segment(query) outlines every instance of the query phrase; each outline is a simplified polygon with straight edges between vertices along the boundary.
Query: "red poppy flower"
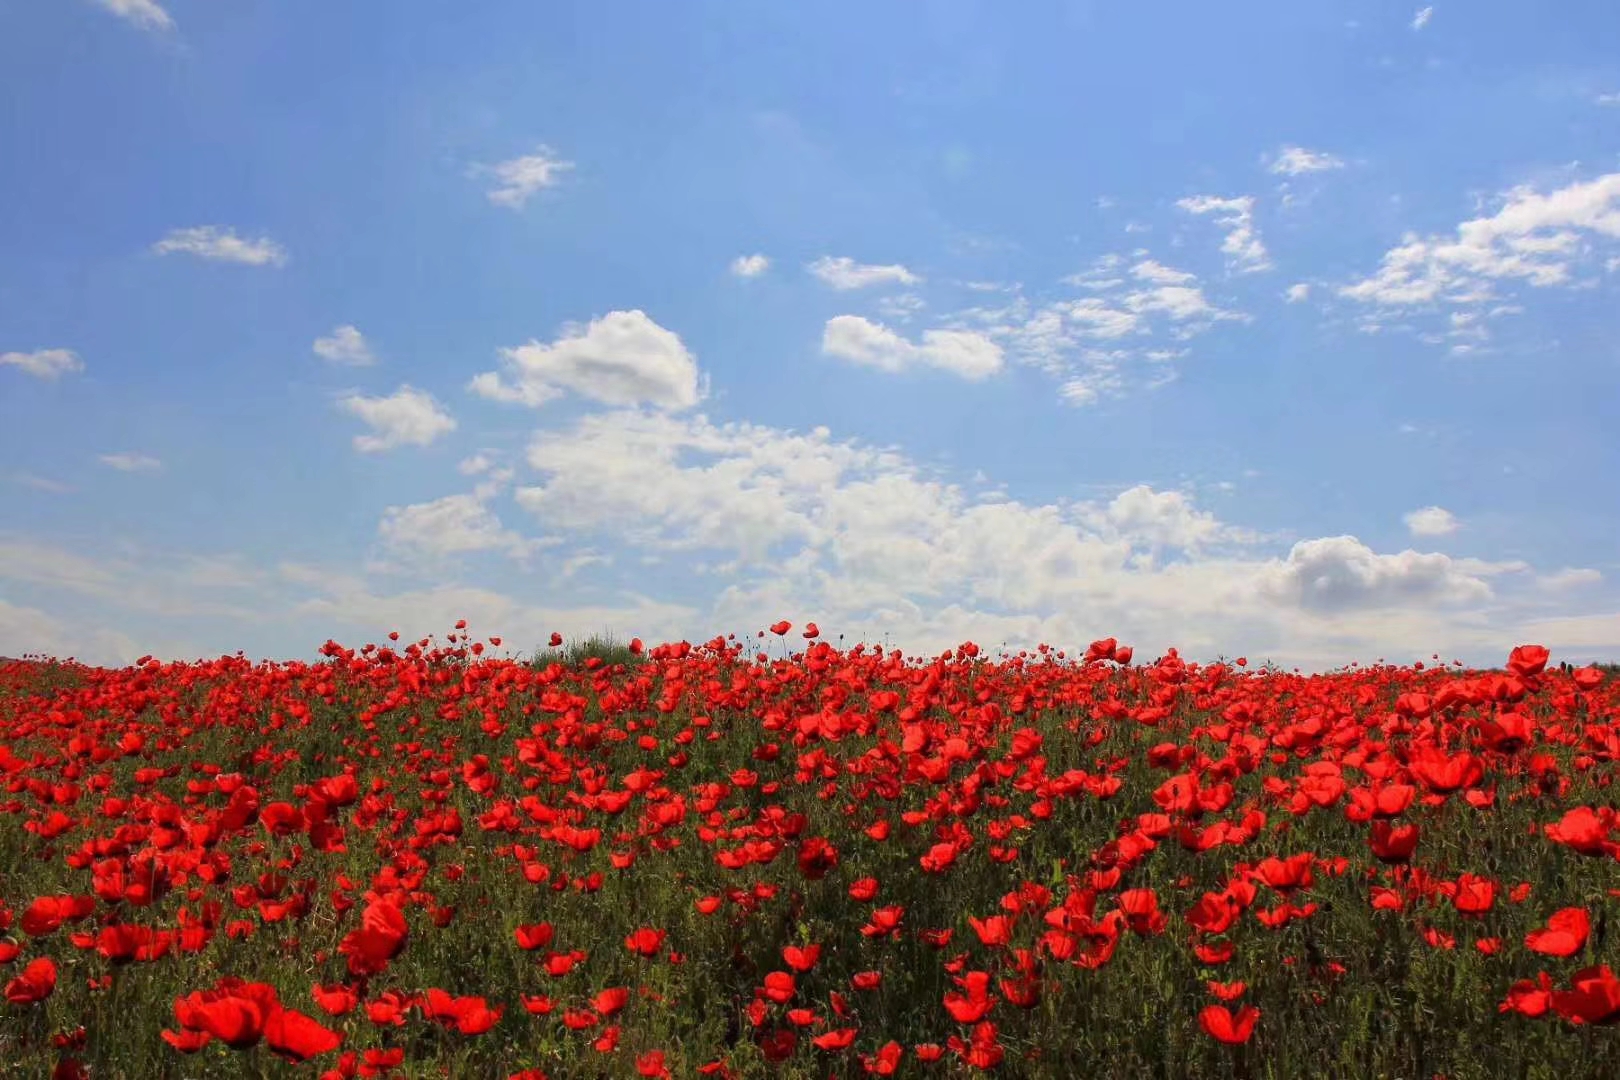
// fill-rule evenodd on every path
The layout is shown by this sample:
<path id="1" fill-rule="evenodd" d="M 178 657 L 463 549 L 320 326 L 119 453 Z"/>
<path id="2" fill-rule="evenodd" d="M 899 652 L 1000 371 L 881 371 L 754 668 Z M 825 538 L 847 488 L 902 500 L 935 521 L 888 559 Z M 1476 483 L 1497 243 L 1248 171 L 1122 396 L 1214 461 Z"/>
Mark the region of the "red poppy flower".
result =
<path id="1" fill-rule="evenodd" d="M 10 980 L 4 988 L 4 994 L 8 1002 L 17 1005 L 28 1005 L 43 1001 L 54 992 L 57 981 L 57 966 L 50 957 L 39 957 L 30 962 L 19 975 Z"/>
<path id="2" fill-rule="evenodd" d="M 1243 1006 L 1235 1017 L 1225 1005 L 1208 1005 L 1199 1014 L 1199 1023 L 1205 1033 L 1223 1043 L 1236 1045 L 1249 1042 L 1261 1011 L 1253 1006 Z"/>
<path id="3" fill-rule="evenodd" d="M 1573 977 L 1571 990 L 1565 991 L 1554 990 L 1551 995 L 1551 1008 L 1565 1019 L 1577 1024 L 1607 1025 L 1620 1019 L 1620 982 L 1606 964 L 1581 970 Z"/>
<path id="4" fill-rule="evenodd" d="M 1478 915 L 1487 912 L 1493 906 L 1497 892 L 1496 882 L 1468 873 L 1463 873 L 1455 884 L 1455 891 L 1452 897 L 1453 904 L 1461 914 Z"/>
<path id="5" fill-rule="evenodd" d="M 666 931 L 650 928 L 642 928 L 635 931 L 624 939 L 625 947 L 634 954 L 644 957 L 651 957 L 656 955 L 662 946 L 666 935 Z"/>
<path id="6" fill-rule="evenodd" d="M 817 944 L 811 944 L 805 947 L 793 946 L 787 946 L 783 948 L 782 953 L 784 960 L 795 972 L 807 972 L 814 967 L 821 953 L 821 946 Z"/>
<path id="7" fill-rule="evenodd" d="M 264 1038 L 267 1046 L 279 1056 L 295 1064 L 335 1049 L 342 1044 L 343 1036 L 324 1027 L 314 1019 L 297 1011 L 283 1008 L 273 1012 L 264 1025 Z"/>
<path id="8" fill-rule="evenodd" d="M 1547 928 L 1534 930 L 1527 934 L 1526 946 L 1533 951 L 1546 955 L 1563 958 L 1571 956 L 1578 952 L 1585 946 L 1591 927 L 1590 919 L 1585 909 L 1574 907 L 1560 909 L 1549 918 Z"/>

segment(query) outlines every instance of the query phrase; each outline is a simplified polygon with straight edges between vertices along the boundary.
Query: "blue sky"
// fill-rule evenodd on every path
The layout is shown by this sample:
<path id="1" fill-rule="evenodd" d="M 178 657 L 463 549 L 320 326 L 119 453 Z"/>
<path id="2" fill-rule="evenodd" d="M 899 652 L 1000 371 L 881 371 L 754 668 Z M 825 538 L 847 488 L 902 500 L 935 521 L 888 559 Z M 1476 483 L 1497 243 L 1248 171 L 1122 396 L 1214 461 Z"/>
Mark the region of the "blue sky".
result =
<path id="1" fill-rule="evenodd" d="M 1308 668 L 1442 655 L 1491 664 L 1531 639 L 1569 660 L 1620 657 L 1617 473 L 1620 469 L 1620 9 L 1601 3 L 1392 4 L 829 3 L 333 4 L 302 0 L 21 0 L 0 10 L 0 60 L 11 87 L 0 130 L 0 649 L 122 662 L 140 655 L 308 657 L 320 643 L 447 630 L 458 617 L 525 650 L 553 631 L 689 640 L 813 618 L 827 634 L 933 651 L 971 638 L 992 649 L 1116 636 L 1145 653 L 1266 657 Z"/>

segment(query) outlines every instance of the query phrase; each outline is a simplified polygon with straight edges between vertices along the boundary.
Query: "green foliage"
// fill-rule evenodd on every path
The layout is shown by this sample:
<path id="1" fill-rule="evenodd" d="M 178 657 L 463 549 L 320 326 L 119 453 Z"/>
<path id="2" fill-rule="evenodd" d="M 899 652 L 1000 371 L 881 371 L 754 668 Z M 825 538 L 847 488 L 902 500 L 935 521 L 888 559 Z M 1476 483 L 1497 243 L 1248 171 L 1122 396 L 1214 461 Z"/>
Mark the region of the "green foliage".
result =
<path id="1" fill-rule="evenodd" d="M 635 667 L 645 662 L 645 655 L 632 652 L 629 644 L 610 634 L 599 634 L 580 640 L 566 642 L 560 647 L 538 647 L 530 661 L 531 666 L 542 668 L 554 662 L 561 662 L 572 668 L 583 667 L 589 659 L 596 658 L 602 666 L 609 667 L 622 664 L 627 668 Z"/>

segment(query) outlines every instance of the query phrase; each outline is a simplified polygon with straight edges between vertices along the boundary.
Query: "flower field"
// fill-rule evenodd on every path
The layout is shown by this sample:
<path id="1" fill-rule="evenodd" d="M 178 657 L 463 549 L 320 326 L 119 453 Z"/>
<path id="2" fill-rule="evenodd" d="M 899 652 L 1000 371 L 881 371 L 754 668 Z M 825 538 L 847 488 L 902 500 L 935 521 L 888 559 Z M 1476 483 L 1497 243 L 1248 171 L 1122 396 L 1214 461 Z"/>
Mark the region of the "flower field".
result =
<path id="1" fill-rule="evenodd" d="M 543 650 L 531 661 L 499 657 L 499 638 L 324 647 L 321 663 L 146 662 L 119 671 L 29 660 L 0 667 L 0 1075 L 76 1077 L 821 1077 L 825 1076 L 1570 1078 L 1620 1076 L 1620 979 L 1613 973 L 1620 836 L 1611 787 L 1620 746 L 1620 679 L 1600 668 L 1567 669 L 1534 644 L 1515 647 L 1502 670 L 1378 666 L 1313 676 L 1182 661 L 1173 651 L 1149 664 L 1109 638 L 1072 657 L 1050 649 L 990 658 L 971 644 L 929 659 L 820 641 L 815 629 L 776 624 L 765 640 L 665 644 L 606 662 Z"/>

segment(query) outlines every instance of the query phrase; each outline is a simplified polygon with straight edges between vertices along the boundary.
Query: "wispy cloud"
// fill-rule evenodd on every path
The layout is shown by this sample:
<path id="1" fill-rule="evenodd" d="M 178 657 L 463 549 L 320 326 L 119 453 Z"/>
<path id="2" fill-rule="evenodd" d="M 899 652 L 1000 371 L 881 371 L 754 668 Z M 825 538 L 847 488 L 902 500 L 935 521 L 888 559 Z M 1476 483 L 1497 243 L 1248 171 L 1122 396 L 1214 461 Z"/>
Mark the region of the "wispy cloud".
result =
<path id="1" fill-rule="evenodd" d="M 1380 309 L 1451 308 L 1447 315 L 1450 338 L 1484 339 L 1483 320 L 1520 311 L 1518 305 L 1502 303 L 1496 289 L 1519 281 L 1541 288 L 1572 285 L 1575 267 L 1592 253 L 1590 240 L 1620 241 L 1620 172 L 1546 192 L 1522 186 L 1508 191 L 1496 213 L 1461 222 L 1453 236 L 1408 234 L 1399 245 L 1386 252 L 1377 273 L 1340 288 L 1339 295 Z M 1454 346 L 1454 352 L 1474 348 L 1473 341 Z"/>
<path id="2" fill-rule="evenodd" d="M 161 467 L 161 463 L 158 459 L 145 454 L 131 451 L 121 451 L 98 456 L 103 464 L 125 473 L 158 471 Z"/>
<path id="3" fill-rule="evenodd" d="M 491 203 L 520 210 L 533 195 L 544 189 L 556 186 L 564 173 L 573 169 L 575 163 L 560 158 L 549 147 L 539 146 L 534 153 L 491 165 L 474 165 L 470 175 L 491 177 L 496 183 L 486 194 Z"/>
<path id="4" fill-rule="evenodd" d="M 1415 31 L 1421 30 L 1428 25 L 1432 18 L 1434 11 L 1433 6 L 1425 6 L 1417 11 L 1411 23 L 1411 29 Z"/>
<path id="5" fill-rule="evenodd" d="M 733 275 L 743 278 L 753 278 L 761 275 L 766 272 L 770 265 L 770 259 L 765 255 L 764 254 L 739 255 L 730 263 L 730 271 Z"/>
<path id="6" fill-rule="evenodd" d="M 1272 157 L 1268 170 L 1276 175 L 1296 176 L 1304 174 L 1342 169 L 1345 163 L 1342 159 L 1330 153 L 1310 150 L 1299 146 L 1285 146 Z"/>
<path id="7" fill-rule="evenodd" d="M 825 256 L 806 266 L 809 272 L 831 287 L 843 291 L 881 284 L 915 285 L 923 280 L 902 265 L 896 264 L 881 265 L 856 263 L 852 258 Z"/>
<path id="8" fill-rule="evenodd" d="M 158 255 L 187 254 L 210 260 L 257 266 L 271 265 L 282 266 L 287 262 L 287 254 L 281 246 L 268 237 L 245 239 L 237 236 L 234 230 L 211 225 L 176 229 L 152 246 L 152 251 Z"/>
<path id="9" fill-rule="evenodd" d="M 17 472 L 12 475 L 12 479 L 15 483 L 38 490 L 56 494 L 70 493 L 73 489 L 65 484 L 27 472 Z"/>
<path id="10" fill-rule="evenodd" d="M 1229 265 L 1239 272 L 1245 273 L 1262 271 L 1272 268 L 1267 251 L 1258 234 L 1253 221 L 1254 198 L 1250 196 L 1225 198 L 1205 195 L 1179 199 L 1176 206 L 1187 212 L 1197 215 L 1211 215 L 1217 224 L 1225 228 L 1227 233 L 1221 249 L 1228 257 Z"/>
<path id="11" fill-rule="evenodd" d="M 0 354 L 0 366 L 11 366 L 37 378 L 53 380 L 64 374 L 80 371 L 84 366 L 82 361 L 74 351 L 65 349 L 47 349 L 28 353 L 10 352 Z"/>
<path id="12" fill-rule="evenodd" d="M 173 29 L 174 21 L 165 9 L 153 0 L 94 0 L 102 7 L 138 27 L 145 30 L 162 31 Z"/>

